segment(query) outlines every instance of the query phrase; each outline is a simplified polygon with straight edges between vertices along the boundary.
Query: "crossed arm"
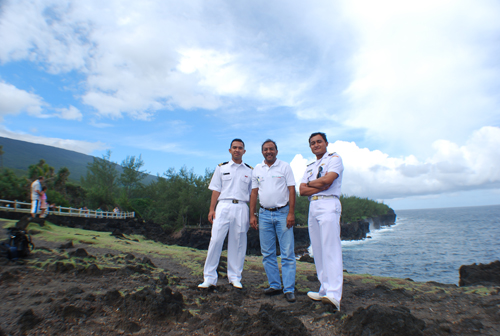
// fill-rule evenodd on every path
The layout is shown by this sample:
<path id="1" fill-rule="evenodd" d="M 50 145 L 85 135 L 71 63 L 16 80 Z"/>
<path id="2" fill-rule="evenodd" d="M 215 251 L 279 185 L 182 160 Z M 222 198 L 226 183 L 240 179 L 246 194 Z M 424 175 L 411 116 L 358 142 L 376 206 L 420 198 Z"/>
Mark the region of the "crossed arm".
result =
<path id="1" fill-rule="evenodd" d="M 315 194 L 323 190 L 328 189 L 333 182 L 338 176 L 338 174 L 334 172 L 327 172 L 326 174 L 318 179 L 311 181 L 308 184 L 304 183 L 300 183 L 299 191 L 301 196 L 310 196 Z"/>

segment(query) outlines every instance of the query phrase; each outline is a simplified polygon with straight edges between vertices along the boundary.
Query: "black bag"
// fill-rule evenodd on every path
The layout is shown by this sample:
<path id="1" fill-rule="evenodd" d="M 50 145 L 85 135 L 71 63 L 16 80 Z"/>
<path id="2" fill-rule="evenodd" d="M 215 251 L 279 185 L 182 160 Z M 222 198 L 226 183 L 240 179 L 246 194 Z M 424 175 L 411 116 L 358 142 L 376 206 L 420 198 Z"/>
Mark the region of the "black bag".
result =
<path id="1" fill-rule="evenodd" d="M 20 258 L 24 258 L 30 255 L 31 251 L 35 247 L 31 240 L 30 235 L 25 232 L 25 231 L 15 227 L 8 229 L 10 236 L 9 240 L 5 243 L 2 244 L 2 249 L 6 254 L 7 258 L 11 260 L 16 260 Z"/>

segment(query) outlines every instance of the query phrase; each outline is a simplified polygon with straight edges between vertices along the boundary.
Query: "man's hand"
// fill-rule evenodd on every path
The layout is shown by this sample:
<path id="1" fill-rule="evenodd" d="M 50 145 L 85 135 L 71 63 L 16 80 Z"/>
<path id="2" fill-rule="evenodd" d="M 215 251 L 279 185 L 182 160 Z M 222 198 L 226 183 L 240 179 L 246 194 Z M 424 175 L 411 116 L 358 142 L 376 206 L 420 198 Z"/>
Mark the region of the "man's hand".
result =
<path id="1" fill-rule="evenodd" d="M 211 224 L 213 224 L 213 219 L 215 219 L 215 210 L 210 210 L 208 215 L 208 219 Z"/>
<path id="2" fill-rule="evenodd" d="M 287 216 L 287 228 L 292 228 L 295 224 L 295 215 L 293 213 L 289 213 Z"/>
<path id="3" fill-rule="evenodd" d="M 253 214 L 251 214 L 250 217 L 250 225 L 253 229 L 257 230 L 258 228 L 258 222 L 257 217 Z"/>

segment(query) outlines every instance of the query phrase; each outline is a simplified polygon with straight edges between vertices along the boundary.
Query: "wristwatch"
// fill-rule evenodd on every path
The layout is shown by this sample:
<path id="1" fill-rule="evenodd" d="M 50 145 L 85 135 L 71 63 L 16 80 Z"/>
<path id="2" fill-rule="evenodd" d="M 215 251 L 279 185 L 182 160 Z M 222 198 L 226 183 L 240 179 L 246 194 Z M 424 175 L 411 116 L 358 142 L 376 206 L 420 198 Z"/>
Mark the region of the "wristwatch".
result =
<path id="1" fill-rule="evenodd" d="M 307 187 L 311 187 L 309 185 L 310 181 L 309 180 L 306 184 Z"/>
<path id="2" fill-rule="evenodd" d="M 254 213 L 255 216 L 258 216 L 258 213 Z"/>

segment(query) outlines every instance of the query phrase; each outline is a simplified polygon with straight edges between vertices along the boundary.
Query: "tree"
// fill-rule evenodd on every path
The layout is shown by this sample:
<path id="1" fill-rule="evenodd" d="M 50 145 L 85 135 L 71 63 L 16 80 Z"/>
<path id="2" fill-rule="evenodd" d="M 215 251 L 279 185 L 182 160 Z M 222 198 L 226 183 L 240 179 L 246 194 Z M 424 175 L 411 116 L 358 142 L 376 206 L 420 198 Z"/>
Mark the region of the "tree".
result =
<path id="1" fill-rule="evenodd" d="M 208 186 L 212 173 L 207 170 L 204 176 L 198 176 L 192 171 L 183 166 L 178 173 L 173 167 L 168 170 L 156 181 L 144 188 L 143 193 L 150 201 L 146 203 L 142 198 L 142 204 L 148 206 L 142 210 L 144 218 L 150 219 L 171 229 L 179 229 L 188 225 L 203 225 L 208 223 L 208 215 L 211 193 Z"/>
<path id="2" fill-rule="evenodd" d="M 54 171 L 55 171 L 54 167 L 49 166 L 43 159 L 39 159 L 41 160 L 36 164 L 30 165 L 28 168 L 28 178 L 32 180 L 33 180 L 37 179 L 40 175 L 44 177 L 45 183 L 52 182 L 53 182 L 54 178 Z"/>
<path id="3" fill-rule="evenodd" d="M 123 160 L 121 165 L 124 170 L 120 176 L 119 181 L 123 186 L 127 197 L 131 198 L 133 191 L 138 188 L 142 186 L 141 182 L 146 176 L 149 172 L 145 170 L 140 170 L 144 164 L 141 155 L 137 158 L 134 156 L 127 156 L 125 160 Z"/>
<path id="4" fill-rule="evenodd" d="M 25 177 L 17 177 L 15 173 L 10 169 L 3 169 L 0 173 L 0 198 L 10 200 L 21 200 L 25 201 L 29 200 L 29 194 L 25 187 L 28 182 Z"/>
<path id="5" fill-rule="evenodd" d="M 5 152 L 3 150 L 3 145 L 0 145 L 0 162 L 1 166 L 0 166 L 3 171 L 3 155 Z"/>
<path id="6" fill-rule="evenodd" d="M 64 167 L 60 168 L 55 178 L 55 180 L 53 184 L 55 190 L 60 191 L 58 192 L 63 192 L 64 190 L 69 177 L 70 173 L 69 169 L 67 167 Z"/>
<path id="7" fill-rule="evenodd" d="M 87 189 L 88 194 L 87 195 L 91 208 L 96 208 L 101 206 L 108 207 L 110 210 L 115 204 L 115 197 L 117 190 L 117 183 L 118 173 L 116 169 L 116 163 L 110 161 L 111 151 L 108 150 L 105 155 L 101 158 L 94 157 L 93 162 L 87 165 L 87 173 L 86 177 L 81 179 L 82 186 Z"/>

